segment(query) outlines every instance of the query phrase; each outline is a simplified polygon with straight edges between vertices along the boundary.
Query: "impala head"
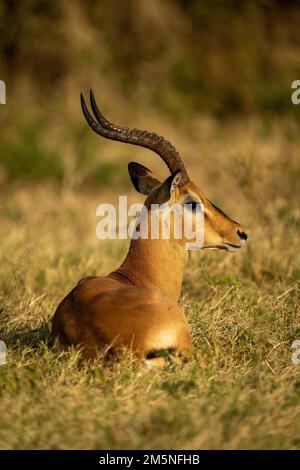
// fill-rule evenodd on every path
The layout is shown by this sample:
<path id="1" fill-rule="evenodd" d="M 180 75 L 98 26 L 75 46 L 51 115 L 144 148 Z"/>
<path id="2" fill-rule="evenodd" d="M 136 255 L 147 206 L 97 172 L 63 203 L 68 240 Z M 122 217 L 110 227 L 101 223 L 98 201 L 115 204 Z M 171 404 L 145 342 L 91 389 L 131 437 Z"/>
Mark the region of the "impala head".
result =
<path id="1" fill-rule="evenodd" d="M 109 139 L 145 147 L 153 151 L 161 157 L 166 164 L 171 174 L 164 182 L 160 182 L 150 170 L 138 163 L 131 162 L 128 167 L 129 172 L 133 185 L 137 191 L 147 196 L 145 204 L 148 208 L 152 204 L 161 204 L 171 202 L 189 205 L 191 211 L 195 210 L 198 204 L 202 204 L 204 208 L 204 248 L 212 248 L 225 249 L 229 251 L 236 251 L 244 245 L 248 237 L 243 227 L 233 220 L 206 198 L 202 192 L 190 179 L 183 162 L 178 153 L 171 143 L 156 134 L 145 131 L 116 126 L 105 119 L 98 108 L 92 90 L 90 96 L 91 106 L 96 119 L 91 116 L 81 93 L 81 104 L 84 115 L 91 128 L 98 134 Z"/>

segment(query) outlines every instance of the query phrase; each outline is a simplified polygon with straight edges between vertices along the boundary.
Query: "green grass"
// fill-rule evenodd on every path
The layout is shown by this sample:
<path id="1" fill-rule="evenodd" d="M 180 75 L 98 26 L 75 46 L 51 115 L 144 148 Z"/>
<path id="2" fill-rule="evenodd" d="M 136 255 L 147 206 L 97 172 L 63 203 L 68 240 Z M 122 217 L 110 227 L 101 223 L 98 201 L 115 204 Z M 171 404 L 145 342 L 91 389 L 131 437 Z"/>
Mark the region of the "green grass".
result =
<path id="1" fill-rule="evenodd" d="M 48 151 L 42 144 L 37 131 L 34 127 L 24 127 L 20 132 L 17 138 L 12 142 L 6 141 L 4 137 L 0 144 L 0 166 L 4 175 L 6 180 L 10 181 L 19 179 L 27 181 L 45 180 L 50 179 L 61 182 L 63 175 L 63 170 L 61 162 L 56 155 Z"/>
<path id="2" fill-rule="evenodd" d="M 47 144 L 41 136 L 44 130 L 35 128 L 33 124 L 30 126 L 20 127 L 17 138 L 13 137 L 7 138 L 4 137 L 0 143 L 0 177 L 4 182 L 9 183 L 20 181 L 26 183 L 40 181 L 50 181 L 58 187 L 63 187 L 65 183 L 78 187 L 86 186 L 93 185 L 91 186 L 109 187 L 116 184 L 120 187 L 127 188 L 129 181 L 125 174 L 119 171 L 121 161 L 100 161 L 96 159 L 97 153 L 91 148 L 90 141 L 86 138 L 91 134 L 86 126 L 80 126 L 80 133 L 75 127 L 68 137 L 75 142 L 74 146 L 76 149 L 74 161 L 69 166 L 58 155 L 57 150 L 50 149 L 49 140 Z"/>

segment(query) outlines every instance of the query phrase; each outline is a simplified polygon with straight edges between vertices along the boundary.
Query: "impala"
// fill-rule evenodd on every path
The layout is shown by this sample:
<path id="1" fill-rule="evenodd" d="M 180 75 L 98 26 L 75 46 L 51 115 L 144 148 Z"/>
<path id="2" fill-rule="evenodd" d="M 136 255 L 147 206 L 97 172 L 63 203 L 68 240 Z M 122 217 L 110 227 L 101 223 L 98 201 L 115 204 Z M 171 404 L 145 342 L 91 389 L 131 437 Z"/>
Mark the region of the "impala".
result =
<path id="1" fill-rule="evenodd" d="M 54 315 L 52 326 L 51 339 L 52 344 L 56 343 L 64 349 L 72 345 L 80 345 L 85 358 L 93 358 L 99 349 L 104 348 L 113 353 L 123 348 L 129 348 L 137 357 L 142 358 L 150 365 L 160 364 L 164 361 L 163 357 L 158 357 L 160 351 L 176 351 L 179 355 L 190 356 L 192 349 L 192 345 L 188 322 L 184 311 L 178 304 L 184 267 L 187 256 L 187 250 L 184 238 L 176 239 L 171 235 L 170 239 L 132 239 L 127 256 L 119 268 L 105 276 L 89 276 L 81 279 L 60 303 Z M 91 90 L 90 100 L 95 119 L 91 115 L 82 96 L 81 101 L 83 113 L 89 125 L 96 133 L 105 138 L 148 148 L 160 156 L 168 167 L 171 175 L 161 183 L 150 170 L 138 163 L 131 162 L 128 167 L 130 177 L 136 190 L 146 196 L 145 205 L 151 214 L 151 204 L 189 204 L 192 212 L 200 203 L 204 208 L 204 233 L 203 248 L 223 249 L 231 252 L 239 250 L 245 243 L 247 238 L 244 228 L 211 203 L 189 177 L 183 162 L 178 153 L 170 142 L 154 133 L 114 125 L 105 119 L 97 106 L 94 96 Z"/>

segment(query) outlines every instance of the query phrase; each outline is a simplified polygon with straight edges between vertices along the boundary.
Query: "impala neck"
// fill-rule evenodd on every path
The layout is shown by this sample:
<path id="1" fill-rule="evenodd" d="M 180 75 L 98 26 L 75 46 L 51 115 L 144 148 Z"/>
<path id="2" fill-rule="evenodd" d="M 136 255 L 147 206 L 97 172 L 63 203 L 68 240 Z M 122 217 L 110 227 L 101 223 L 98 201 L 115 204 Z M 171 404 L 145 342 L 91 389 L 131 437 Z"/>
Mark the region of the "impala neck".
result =
<path id="1" fill-rule="evenodd" d="M 129 251 L 123 263 L 117 271 L 138 285 L 153 285 L 159 288 L 175 300 L 177 301 L 179 297 L 181 288 L 183 271 L 187 255 L 184 245 L 177 240 L 159 240 L 143 239 L 131 240 Z"/>

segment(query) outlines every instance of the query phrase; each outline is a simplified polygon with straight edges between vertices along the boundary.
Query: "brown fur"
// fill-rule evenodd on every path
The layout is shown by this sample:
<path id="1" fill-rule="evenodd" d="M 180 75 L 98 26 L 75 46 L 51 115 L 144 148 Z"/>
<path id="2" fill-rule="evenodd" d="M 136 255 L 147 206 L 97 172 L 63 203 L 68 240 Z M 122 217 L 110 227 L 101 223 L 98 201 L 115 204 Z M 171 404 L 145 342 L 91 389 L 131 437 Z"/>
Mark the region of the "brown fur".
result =
<path id="1" fill-rule="evenodd" d="M 132 239 L 126 258 L 118 270 L 105 277 L 88 277 L 81 280 L 59 305 L 54 316 L 51 336 L 53 344 L 56 340 L 63 349 L 71 345 L 81 345 L 86 358 L 94 357 L 98 349 L 106 347 L 113 352 L 125 347 L 133 351 L 139 357 L 145 358 L 160 350 L 175 350 L 184 355 L 191 353 L 192 345 L 188 323 L 183 310 L 178 304 L 184 266 L 187 256 L 184 240 L 171 240 Z M 243 245 L 237 231 L 243 232 L 245 230 L 212 204 L 191 181 L 186 186 L 173 188 L 170 195 L 170 178 L 160 185 L 157 184 L 158 180 L 147 170 L 144 181 L 140 170 L 134 176 L 135 186 L 149 196 L 144 203 L 148 208 L 152 202 L 161 203 L 167 199 L 181 203 L 187 195 L 205 203 L 205 232 L 204 247 L 230 249 L 227 243 L 238 247 Z M 151 192 L 151 177 L 153 181 L 153 187 Z"/>

